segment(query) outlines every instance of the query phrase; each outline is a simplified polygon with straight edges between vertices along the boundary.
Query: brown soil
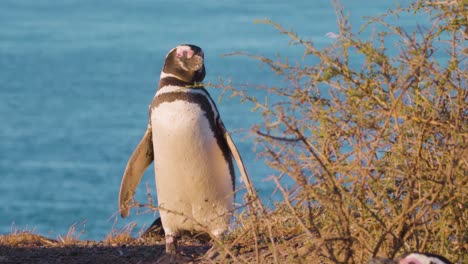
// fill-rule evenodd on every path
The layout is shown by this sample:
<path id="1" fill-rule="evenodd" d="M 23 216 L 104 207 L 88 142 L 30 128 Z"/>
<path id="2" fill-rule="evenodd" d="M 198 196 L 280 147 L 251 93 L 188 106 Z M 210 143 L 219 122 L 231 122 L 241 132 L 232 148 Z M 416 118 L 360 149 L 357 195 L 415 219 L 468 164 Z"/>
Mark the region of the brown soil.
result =
<path id="1" fill-rule="evenodd" d="M 13 237 L 18 235 L 0 236 L 0 263 L 38 263 L 42 264 L 55 263 L 62 263 L 77 264 L 92 263 L 115 264 L 124 263 L 129 264 L 170 263 L 167 261 L 161 262 L 161 257 L 165 258 L 165 245 L 160 241 L 143 241 L 135 240 L 129 243 L 114 243 L 90 241 L 70 241 L 66 242 L 53 240 L 43 237 L 31 234 L 28 238 L 19 240 Z M 181 263 L 191 262 L 198 263 L 200 258 L 207 252 L 210 247 L 208 244 L 201 244 L 195 241 L 183 241 L 179 247 L 179 251 L 187 260 Z"/>

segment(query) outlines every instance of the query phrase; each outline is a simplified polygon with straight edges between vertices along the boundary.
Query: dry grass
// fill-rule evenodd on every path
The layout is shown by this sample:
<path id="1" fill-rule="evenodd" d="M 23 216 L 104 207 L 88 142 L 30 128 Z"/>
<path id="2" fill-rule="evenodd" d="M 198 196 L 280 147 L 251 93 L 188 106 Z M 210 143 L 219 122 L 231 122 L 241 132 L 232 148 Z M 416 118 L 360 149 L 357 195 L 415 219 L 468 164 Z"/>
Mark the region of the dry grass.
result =
<path id="1" fill-rule="evenodd" d="M 115 245 L 119 245 L 131 243 L 135 241 L 135 238 L 132 237 L 131 234 L 135 227 L 136 227 L 136 223 L 130 223 L 126 225 L 120 230 L 112 229 L 111 231 L 106 237 L 103 242 L 108 244 Z"/>
<path id="2" fill-rule="evenodd" d="M 58 241 L 59 241 L 61 245 L 73 245 L 80 241 L 80 236 L 84 233 L 85 227 L 85 222 L 81 222 L 83 223 L 76 223 L 71 226 L 66 234 L 62 236 L 63 235 L 58 235 Z"/>
<path id="3" fill-rule="evenodd" d="M 70 228 L 67 233 L 63 235 L 57 235 L 57 239 L 50 238 L 37 234 L 34 229 L 22 229 L 24 230 L 17 229 L 13 229 L 10 234 L 4 235 L 0 235 L 0 246 L 15 247 L 47 247 L 68 246 L 72 246 L 83 245 L 83 241 L 79 238 L 84 232 L 85 226 L 85 222 L 73 224 Z"/>
<path id="4" fill-rule="evenodd" d="M 16 232 L 6 235 L 0 235 L 0 246 L 17 247 L 29 247 L 48 246 L 52 246 L 60 244 L 57 240 L 52 239 L 32 233 L 31 231 L 19 231 L 21 232 Z"/>
<path id="5" fill-rule="evenodd" d="M 62 235 L 61 234 L 57 235 L 55 239 L 36 234 L 35 230 L 30 230 L 26 229 L 24 230 L 14 229 L 10 234 L 4 235 L 0 235 L 0 246 L 13 247 L 71 247 L 75 246 L 76 247 L 87 246 L 95 244 L 114 246 L 118 246 L 135 242 L 137 240 L 130 235 L 137 223 L 129 223 L 120 230 L 112 229 L 105 239 L 102 241 L 86 241 L 79 238 L 85 231 L 85 222 L 82 223 L 77 223 L 70 226 L 66 234 Z"/>

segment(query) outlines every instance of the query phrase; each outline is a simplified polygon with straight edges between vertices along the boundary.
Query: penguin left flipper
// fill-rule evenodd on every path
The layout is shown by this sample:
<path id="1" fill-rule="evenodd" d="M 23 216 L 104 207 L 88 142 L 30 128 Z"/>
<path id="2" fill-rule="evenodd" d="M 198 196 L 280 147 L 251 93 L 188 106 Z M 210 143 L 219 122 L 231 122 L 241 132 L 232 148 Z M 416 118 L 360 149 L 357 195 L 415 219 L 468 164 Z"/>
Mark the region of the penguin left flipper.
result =
<path id="1" fill-rule="evenodd" d="M 223 121 L 219 121 L 218 125 L 222 132 L 237 166 L 241 174 L 242 179 L 247 189 L 248 194 L 252 196 L 253 197 L 255 197 L 255 191 L 253 187 L 252 182 L 245 168 L 244 164 L 237 148 L 229 133 L 222 122 Z"/>
<path id="2" fill-rule="evenodd" d="M 119 195 L 119 207 L 121 216 L 124 217 L 128 216 L 135 191 L 145 171 L 153 161 L 154 157 L 152 139 L 152 130 L 150 125 L 146 131 L 130 158 L 127 164 L 122 180 Z"/>

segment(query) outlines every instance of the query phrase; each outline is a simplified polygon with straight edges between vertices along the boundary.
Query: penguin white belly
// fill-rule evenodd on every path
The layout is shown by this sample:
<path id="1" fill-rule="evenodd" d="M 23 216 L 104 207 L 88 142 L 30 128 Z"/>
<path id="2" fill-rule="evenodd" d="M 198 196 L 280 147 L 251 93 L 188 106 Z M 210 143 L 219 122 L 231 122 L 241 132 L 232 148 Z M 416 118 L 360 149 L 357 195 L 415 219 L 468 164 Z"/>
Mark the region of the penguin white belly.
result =
<path id="1" fill-rule="evenodd" d="M 233 207 L 233 189 L 229 167 L 218 144 L 205 113 L 198 104 L 180 100 L 169 102 L 163 102 L 151 110 L 151 118 L 155 168 L 155 174 L 157 190 L 158 204 L 162 209 L 160 213 L 163 227 L 167 234 L 178 235 L 183 231 L 198 232 L 210 231 L 215 235 L 220 235 L 227 230 Z"/>

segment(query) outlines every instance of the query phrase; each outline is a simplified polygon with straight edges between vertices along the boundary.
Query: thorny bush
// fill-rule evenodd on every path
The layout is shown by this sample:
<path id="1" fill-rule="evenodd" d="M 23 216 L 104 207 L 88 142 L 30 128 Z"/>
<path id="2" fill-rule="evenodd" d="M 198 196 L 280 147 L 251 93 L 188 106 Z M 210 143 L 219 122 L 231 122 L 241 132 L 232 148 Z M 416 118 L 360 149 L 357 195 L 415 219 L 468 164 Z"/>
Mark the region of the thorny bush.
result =
<path id="1" fill-rule="evenodd" d="M 399 7 L 379 17 L 370 18 L 365 27 L 380 29 L 370 39 L 364 40 L 354 33 L 339 2 L 335 2 L 339 33 L 334 44 L 319 51 L 311 40 L 306 40 L 270 21 L 261 21 L 274 27 L 289 38 L 295 49 L 304 48 L 303 61 L 318 61 L 315 65 L 289 64 L 294 58 L 270 58 L 248 54 L 243 55 L 259 60 L 285 79 L 284 85 L 266 88 L 247 86 L 240 87 L 221 81 L 220 85 L 228 94 L 253 103 L 255 111 L 261 113 L 263 122 L 251 128 L 262 158 L 276 171 L 274 178 L 285 199 L 271 210 L 260 210 L 240 218 L 240 225 L 229 245 L 234 250 L 251 245 L 258 262 L 278 262 L 285 257 L 297 262 L 365 263 L 369 258 L 376 256 L 394 257 L 404 252 L 421 251 L 441 254 L 452 260 L 467 263 L 468 237 L 467 225 L 468 99 L 466 59 L 467 49 L 464 45 L 468 37 L 466 1 L 417 1 L 405 8 Z M 402 14 L 429 17 L 432 24 L 427 28 L 418 26 L 413 33 L 387 21 Z M 274 100 L 263 101 L 252 95 L 252 89 L 264 89 Z M 294 180 L 295 188 L 286 188 L 278 183 L 283 176 Z M 361 59 L 354 59 L 358 53 Z"/>

